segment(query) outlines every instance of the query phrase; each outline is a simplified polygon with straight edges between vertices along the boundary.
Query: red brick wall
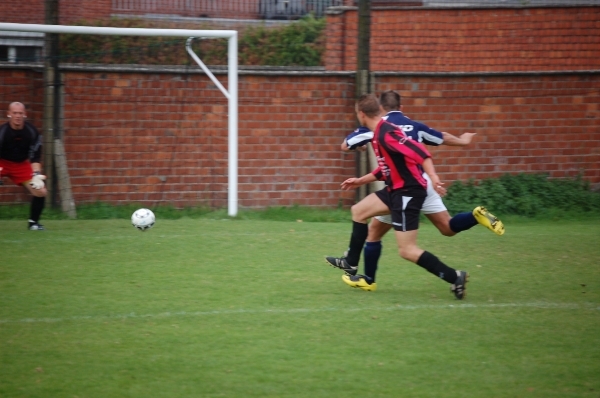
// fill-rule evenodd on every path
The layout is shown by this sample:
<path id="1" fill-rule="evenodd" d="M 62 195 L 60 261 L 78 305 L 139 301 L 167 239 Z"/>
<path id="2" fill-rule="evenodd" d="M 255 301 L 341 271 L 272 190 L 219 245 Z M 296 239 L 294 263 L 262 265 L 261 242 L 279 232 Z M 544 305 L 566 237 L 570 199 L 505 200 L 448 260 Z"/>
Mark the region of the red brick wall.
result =
<path id="1" fill-rule="evenodd" d="M 244 19 L 254 19 L 258 18 L 259 0 L 241 0 L 237 2 L 222 2 L 218 3 L 213 0 L 197 2 L 190 8 L 186 9 L 183 3 L 175 0 L 158 2 L 145 2 L 150 8 L 140 8 L 143 2 L 125 2 L 123 8 L 113 8 L 113 0 L 59 0 L 60 23 L 66 25 L 83 20 L 92 21 L 109 19 L 114 14 L 138 16 L 150 14 L 175 15 L 185 17 L 198 17 Z M 40 24 L 44 24 L 44 0 L 2 0 L 0 8 L 0 22 Z"/>
<path id="2" fill-rule="evenodd" d="M 458 135 L 464 132 L 477 132 L 474 142 L 468 147 L 462 148 L 443 146 L 431 150 L 437 170 L 446 181 L 495 177 L 507 173 L 547 173 L 553 178 L 572 177 L 580 174 L 594 183 L 600 182 L 600 73 L 595 74 L 563 75 L 482 76 L 464 77 L 380 76 L 376 78 L 376 92 L 391 89 L 397 90 L 402 94 L 404 111 L 412 119 L 421 121 L 436 129 Z"/>
<path id="3" fill-rule="evenodd" d="M 468 9 L 378 9 L 374 6 L 371 15 L 371 71 L 420 72 L 490 72 L 533 71 L 600 70 L 600 7 L 591 7 Z M 342 12 L 327 15 L 327 45 L 325 64 L 328 70 L 355 70 L 357 63 L 356 56 L 357 34 L 357 12 L 355 8 L 350 8 Z"/>
<path id="4" fill-rule="evenodd" d="M 196 206 L 227 207 L 228 160 L 227 100 L 205 75 L 67 72 L 64 79 L 66 95 L 65 120 L 65 143 L 74 195 L 76 203 L 103 201 L 115 203 L 167 203 L 177 206 Z M 352 77 L 299 75 L 261 76 L 239 76 L 239 207 L 291 206 L 295 204 L 325 207 L 350 204 L 353 192 L 342 192 L 337 188 L 342 180 L 354 174 L 354 156 L 344 156 L 338 149 L 346 133 L 353 128 L 352 97 L 347 94 L 353 91 Z M 19 99 L 27 89 L 6 84 L 15 72 L 0 69 L 0 91 L 4 98 Z M 26 200 L 18 188 L 4 187 L 0 190 L 0 202 Z M 227 77 L 219 74 L 219 78 L 227 87 Z M 41 129 L 41 120 L 33 121 Z"/>
<path id="5" fill-rule="evenodd" d="M 44 24 L 45 17 L 44 0 L 38 0 L 25 1 L 19 0 L 3 0 L 0 5 L 0 21 L 7 23 L 17 23 L 40 24 Z"/>
<path id="6" fill-rule="evenodd" d="M 374 92 L 395 88 L 403 94 L 406 113 L 415 119 L 457 135 L 467 130 L 479 133 L 473 145 L 466 149 L 438 148 L 433 151 L 440 175 L 447 181 L 487 178 L 509 172 L 548 172 L 553 178 L 581 174 L 595 184 L 600 182 L 600 41 L 600 7 L 575 8 L 449 9 L 373 10 L 372 70 L 382 72 L 374 75 Z M 76 203 L 96 201 L 162 203 L 224 207 L 227 202 L 227 106 L 224 97 L 205 76 L 199 74 L 70 72 L 66 73 L 65 141 Z M 241 207 L 285 206 L 290 205 L 332 206 L 351 203 L 354 194 L 338 190 L 339 181 L 354 173 L 354 155 L 339 153 L 339 143 L 353 127 L 354 75 L 345 73 L 303 73 L 259 74 L 240 74 L 239 147 L 239 198 Z M 0 69 L 0 92 L 6 103 L 17 100 L 28 103 L 30 120 L 42 128 L 42 74 L 13 66 Z M 356 10 L 328 16 L 327 70 L 355 70 Z M 5 0 L 0 16 L 11 14 L 11 22 L 42 22 L 38 21 L 12 20 L 41 13 L 32 4 Z M 0 203 L 27 200 L 18 188 L 5 186 L 0 189 Z M 550 70 L 595 70 L 591 73 L 540 74 Z M 100 10 L 107 0 L 95 1 Z M 529 71 L 533 73 L 507 74 L 512 71 Z"/>
<path id="7" fill-rule="evenodd" d="M 66 25 L 71 24 L 83 20 L 92 21 L 109 19 L 112 12 L 111 0 L 60 0 L 60 23 Z"/>
<path id="8" fill-rule="evenodd" d="M 59 8 L 60 24 L 67 25 L 83 19 L 90 20 L 101 20 L 110 18 L 112 7 L 111 0 L 59 0 Z M 3 0 L 0 9 L 0 21 L 14 23 L 45 24 L 45 0 Z"/>
<path id="9" fill-rule="evenodd" d="M 76 204 L 99 200 L 115 203 L 138 203 L 227 207 L 227 102 L 204 74 L 66 72 L 65 142 Z M 600 73 L 592 74 L 451 77 L 376 75 L 375 90 L 395 89 L 401 91 L 406 114 L 435 128 L 455 134 L 469 131 L 478 133 L 472 147 L 462 149 L 438 148 L 433 150 L 438 171 L 445 181 L 478 179 L 519 172 L 547 172 L 553 177 L 575 176 L 580 173 L 593 183 L 600 183 Z M 354 79 L 352 75 L 325 73 L 318 74 L 239 75 L 239 207 L 289 206 L 294 204 L 331 207 L 352 202 L 353 192 L 340 192 L 338 183 L 355 172 L 354 155 L 339 152 L 339 143 L 353 128 Z M 5 99 L 31 101 L 34 124 L 41 128 L 41 73 L 0 68 L 0 92 Z M 17 187 L 4 186 L 0 190 L 0 203 L 28 200 Z M 226 75 L 217 75 L 226 87 Z"/>
<path id="10" fill-rule="evenodd" d="M 15 101 L 22 102 L 26 107 L 28 120 L 36 125 L 40 129 L 42 128 L 44 91 L 43 90 L 43 74 L 36 71 L 21 69 L 0 69 L 0 97 L 4 100 L 0 107 L 0 114 L 1 120 L 5 120 L 6 111 L 10 103 Z"/>

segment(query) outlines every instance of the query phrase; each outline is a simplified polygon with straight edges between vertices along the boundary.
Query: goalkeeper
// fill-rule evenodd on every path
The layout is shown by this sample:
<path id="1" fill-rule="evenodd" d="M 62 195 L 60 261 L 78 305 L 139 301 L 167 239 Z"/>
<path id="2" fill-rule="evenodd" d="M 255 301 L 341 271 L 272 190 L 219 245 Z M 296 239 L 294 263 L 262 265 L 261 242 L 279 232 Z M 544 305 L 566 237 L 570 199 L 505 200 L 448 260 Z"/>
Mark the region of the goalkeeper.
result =
<path id="1" fill-rule="evenodd" d="M 45 176 L 41 174 L 41 163 L 40 165 L 42 136 L 32 124 L 26 122 L 26 113 L 25 106 L 19 102 L 14 102 L 9 105 L 7 113 L 8 122 L 0 125 L 0 177 L 7 177 L 16 184 L 24 186 L 33 197 L 31 202 L 30 215 L 28 226 L 28 230 L 45 230 L 39 221 L 43 209 L 47 192 L 44 182 Z"/>

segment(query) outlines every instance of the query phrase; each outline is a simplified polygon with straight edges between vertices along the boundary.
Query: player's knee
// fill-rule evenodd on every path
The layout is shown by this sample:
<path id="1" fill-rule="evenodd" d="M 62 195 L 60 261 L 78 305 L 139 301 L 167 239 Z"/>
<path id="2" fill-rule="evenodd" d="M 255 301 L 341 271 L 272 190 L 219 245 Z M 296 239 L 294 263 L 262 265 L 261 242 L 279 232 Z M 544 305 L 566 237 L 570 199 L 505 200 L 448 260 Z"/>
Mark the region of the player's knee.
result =
<path id="1" fill-rule="evenodd" d="M 447 220 L 439 220 L 432 218 L 430 218 L 430 220 L 433 224 L 443 236 L 449 236 L 447 237 L 453 236 L 456 234 L 450 227 L 449 219 Z"/>
<path id="2" fill-rule="evenodd" d="M 446 228 L 439 228 L 440 233 L 444 236 L 451 237 L 457 234 L 455 233 L 457 232 L 452 231 L 449 227 L 448 225 Z"/>
<path id="3" fill-rule="evenodd" d="M 451 237 L 457 234 L 450 227 L 450 221 L 451 219 L 447 211 L 443 212 L 435 213 L 426 215 L 427 217 L 443 236 Z"/>
<path id="4" fill-rule="evenodd" d="M 371 231 L 370 229 L 368 233 L 367 240 L 369 242 L 374 242 L 381 241 L 383 235 L 382 235 L 378 233 L 373 233 L 372 229 Z"/>
<path id="5" fill-rule="evenodd" d="M 381 223 L 380 222 L 379 226 L 375 226 L 371 223 L 369 224 L 368 235 L 368 241 L 380 241 L 390 228 L 390 227 L 385 224 Z"/>
<path id="6" fill-rule="evenodd" d="M 32 195 L 36 197 L 46 197 L 47 195 L 47 190 L 45 189 L 42 189 L 38 190 L 31 190 Z"/>
<path id="7" fill-rule="evenodd" d="M 351 212 L 353 221 L 361 222 L 365 220 L 364 210 L 362 208 L 359 204 L 356 204 L 351 207 Z"/>
<path id="8" fill-rule="evenodd" d="M 416 262 L 418 259 L 422 251 L 416 246 L 407 246 L 409 247 L 405 247 L 399 248 L 399 255 L 404 259 L 412 262 Z"/>

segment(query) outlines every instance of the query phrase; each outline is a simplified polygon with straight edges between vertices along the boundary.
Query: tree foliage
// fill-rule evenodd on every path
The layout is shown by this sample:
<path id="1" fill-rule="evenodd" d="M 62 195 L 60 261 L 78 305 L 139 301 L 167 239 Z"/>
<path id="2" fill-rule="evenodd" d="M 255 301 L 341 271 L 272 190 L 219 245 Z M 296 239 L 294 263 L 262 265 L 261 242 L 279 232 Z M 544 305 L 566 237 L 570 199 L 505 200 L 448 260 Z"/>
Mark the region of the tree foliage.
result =
<path id="1" fill-rule="evenodd" d="M 245 28 L 239 31 L 238 60 L 240 66 L 321 66 L 325 45 L 324 37 L 325 18 L 317 19 L 310 15 L 298 21 L 277 27 L 269 28 L 262 26 Z M 60 36 L 60 63 L 126 64 L 163 65 L 191 65 L 193 62 L 185 50 L 185 39 L 168 37 L 114 36 L 65 34 Z M 206 65 L 227 65 L 227 39 L 203 39 L 194 41 L 193 48 Z M 138 19 L 115 19 L 108 21 L 100 21 L 92 23 L 84 21 L 78 25 L 105 27 L 144 28 L 180 28 L 206 30 L 215 28 L 208 25 L 190 25 L 154 23 Z"/>

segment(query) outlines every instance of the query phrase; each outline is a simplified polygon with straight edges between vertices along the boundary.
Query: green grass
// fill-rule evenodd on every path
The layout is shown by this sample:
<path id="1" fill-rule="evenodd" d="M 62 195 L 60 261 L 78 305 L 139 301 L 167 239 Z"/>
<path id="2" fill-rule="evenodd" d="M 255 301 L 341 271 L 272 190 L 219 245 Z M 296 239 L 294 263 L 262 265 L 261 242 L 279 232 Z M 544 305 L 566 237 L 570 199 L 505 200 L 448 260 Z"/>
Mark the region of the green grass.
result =
<path id="1" fill-rule="evenodd" d="M 289 207 L 269 207 L 261 210 L 251 209 L 239 209 L 235 220 L 256 220 L 287 221 L 330 222 L 351 221 L 351 215 L 348 209 L 340 208 L 336 209 L 307 207 L 303 206 L 293 206 Z M 84 204 L 77 206 L 77 219 L 81 220 L 120 219 L 128 219 L 134 211 L 145 206 L 140 204 L 136 204 L 115 206 L 107 203 L 100 202 L 98 203 Z M 179 209 L 168 206 L 149 207 L 162 220 L 173 220 L 185 217 L 193 218 L 214 219 L 220 220 L 229 218 L 227 209 L 211 209 L 199 207 Z M 21 220 L 29 218 L 30 204 L 21 204 L 19 205 L 8 205 L 0 206 L 0 220 Z M 58 208 L 47 207 L 43 213 L 42 220 L 68 220 L 68 215 Z"/>
<path id="2" fill-rule="evenodd" d="M 386 236 L 376 292 L 366 292 L 343 285 L 340 272 L 324 264 L 323 256 L 341 254 L 349 241 L 350 223 L 340 223 L 186 218 L 170 221 L 159 216 L 155 228 L 145 233 L 133 229 L 126 218 L 106 220 L 47 220 L 45 232 L 27 232 L 23 221 L 0 221 L 0 397 L 462 397 L 600 397 L 600 220 L 543 222 L 522 220 L 506 223 L 507 233 L 500 238 L 480 226 L 452 238 L 443 237 L 429 225 L 421 227 L 419 243 L 454 267 L 471 272 L 468 299 L 456 302 L 445 283 L 413 264 L 398 259 L 392 235 Z"/>

